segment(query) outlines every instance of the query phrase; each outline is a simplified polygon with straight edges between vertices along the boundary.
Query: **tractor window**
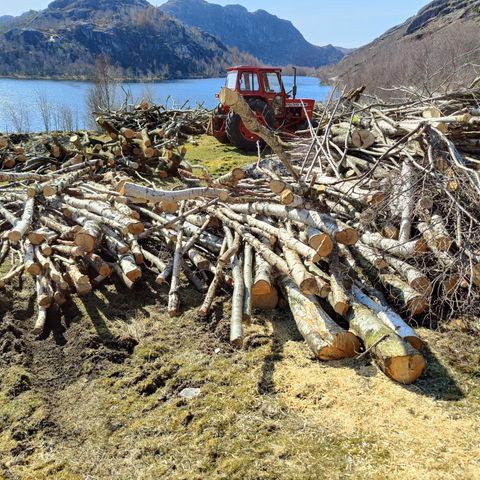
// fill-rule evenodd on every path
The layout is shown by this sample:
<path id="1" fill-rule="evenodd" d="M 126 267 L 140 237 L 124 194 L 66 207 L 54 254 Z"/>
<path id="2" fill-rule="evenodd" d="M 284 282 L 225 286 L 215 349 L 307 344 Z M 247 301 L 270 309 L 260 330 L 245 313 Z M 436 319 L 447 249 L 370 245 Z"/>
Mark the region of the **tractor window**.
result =
<path id="1" fill-rule="evenodd" d="M 228 73 L 226 81 L 226 87 L 230 89 L 235 90 L 236 89 L 237 73 L 239 72 L 235 71 L 228 72 Z"/>
<path id="2" fill-rule="evenodd" d="M 264 81 L 265 91 L 268 93 L 281 93 L 282 91 L 281 85 L 277 73 L 273 72 L 269 73 L 264 74 Z"/>
<path id="3" fill-rule="evenodd" d="M 245 72 L 241 74 L 240 85 L 240 90 L 245 91 L 258 91 L 258 77 L 256 73 L 249 72 Z"/>

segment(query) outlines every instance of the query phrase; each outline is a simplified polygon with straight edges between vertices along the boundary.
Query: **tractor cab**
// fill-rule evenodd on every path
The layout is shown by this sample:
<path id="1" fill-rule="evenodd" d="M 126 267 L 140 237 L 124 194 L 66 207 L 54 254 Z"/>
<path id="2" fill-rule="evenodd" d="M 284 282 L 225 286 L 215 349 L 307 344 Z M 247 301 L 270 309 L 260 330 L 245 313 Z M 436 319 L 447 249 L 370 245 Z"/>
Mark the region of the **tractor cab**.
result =
<path id="1" fill-rule="evenodd" d="M 249 104 L 251 109 L 256 112 L 258 120 L 273 130 L 294 131 L 308 128 L 308 120 L 312 120 L 315 101 L 311 99 L 296 99 L 297 87 L 295 69 L 294 82 L 291 92 L 286 92 L 283 82 L 281 68 L 246 66 L 228 68 L 225 86 L 237 92 L 244 97 Z M 246 128 L 238 115 L 231 111 L 228 106 L 219 104 L 214 111 L 209 132 L 222 142 L 229 143 L 246 150 L 256 150 L 258 137 L 250 132 Z"/>

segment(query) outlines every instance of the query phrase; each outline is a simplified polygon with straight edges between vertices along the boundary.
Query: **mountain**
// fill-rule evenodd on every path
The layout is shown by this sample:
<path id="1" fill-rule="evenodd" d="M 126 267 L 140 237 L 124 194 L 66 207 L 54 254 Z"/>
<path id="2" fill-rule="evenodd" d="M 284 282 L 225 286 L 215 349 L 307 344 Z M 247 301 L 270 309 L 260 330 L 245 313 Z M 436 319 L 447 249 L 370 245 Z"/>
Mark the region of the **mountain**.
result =
<path id="1" fill-rule="evenodd" d="M 100 55 L 107 55 L 119 75 L 130 78 L 150 77 L 157 78 L 198 77 L 219 74 L 226 66 L 243 59 L 240 53 L 233 51 L 212 35 L 184 25 L 151 5 L 145 0 L 55 0 L 44 10 L 25 16 L 3 19 L 5 27 L 0 35 L 0 75 L 14 75 L 61 78 L 72 77 L 86 78 L 92 75 L 96 58 Z"/>
<path id="2" fill-rule="evenodd" d="M 38 12 L 30 10 L 17 17 L 9 15 L 0 16 L 0 32 L 3 32 L 15 26 L 26 22 L 36 16 Z"/>
<path id="3" fill-rule="evenodd" d="M 480 0 L 435 0 L 424 7 L 415 15 L 402 24 L 391 29 L 371 43 L 345 56 L 343 60 L 336 65 L 322 69 L 321 75 L 324 80 L 340 81 L 350 87 L 357 87 L 363 84 L 372 92 L 385 96 L 385 88 L 401 85 L 429 91 L 442 90 L 467 84 L 476 77 L 475 66 L 480 63 Z"/>
<path id="4" fill-rule="evenodd" d="M 341 50 L 331 45 L 320 47 L 308 43 L 302 35 L 293 25 L 290 21 L 280 19 L 264 10 L 250 12 L 241 5 L 228 5 L 224 7 L 201 0 L 169 0 L 158 8 L 189 26 L 196 27 L 217 37 L 227 45 L 251 54 L 268 64 L 317 67 L 338 62 L 344 55 Z"/>

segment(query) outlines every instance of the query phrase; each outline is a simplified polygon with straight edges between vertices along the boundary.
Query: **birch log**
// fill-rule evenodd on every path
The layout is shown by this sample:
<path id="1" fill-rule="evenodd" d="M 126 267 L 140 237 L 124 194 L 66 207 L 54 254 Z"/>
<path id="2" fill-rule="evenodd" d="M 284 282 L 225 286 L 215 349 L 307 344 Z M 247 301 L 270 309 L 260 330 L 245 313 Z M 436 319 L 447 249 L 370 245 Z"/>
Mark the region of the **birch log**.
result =
<path id="1" fill-rule="evenodd" d="M 351 331 L 362 339 L 366 349 L 371 353 L 381 370 L 392 379 L 403 384 L 410 384 L 416 381 L 422 373 L 425 367 L 425 360 L 421 354 L 382 322 L 369 308 L 354 302 L 351 307 L 348 319 Z"/>
<path id="2" fill-rule="evenodd" d="M 374 312 L 383 323 L 390 328 L 402 338 L 409 342 L 413 347 L 419 351 L 421 351 L 424 342 L 419 338 L 414 329 L 409 326 L 397 313 L 388 306 L 373 300 L 358 287 L 354 286 L 352 289 L 352 293 L 356 301 L 357 301 Z"/>
<path id="3" fill-rule="evenodd" d="M 352 333 L 346 331 L 336 324 L 321 307 L 317 300 L 312 296 L 307 296 L 302 293 L 292 280 L 287 277 L 283 277 L 280 282 L 282 288 L 288 301 L 293 316 L 299 330 L 313 353 L 322 360 L 332 360 L 353 357 L 360 349 L 360 344 L 356 336 Z"/>
<path id="4" fill-rule="evenodd" d="M 23 213 L 21 218 L 13 227 L 8 233 L 8 238 L 11 242 L 16 243 L 20 241 L 30 228 L 33 218 L 35 201 L 34 198 L 28 198 L 25 203 Z"/>

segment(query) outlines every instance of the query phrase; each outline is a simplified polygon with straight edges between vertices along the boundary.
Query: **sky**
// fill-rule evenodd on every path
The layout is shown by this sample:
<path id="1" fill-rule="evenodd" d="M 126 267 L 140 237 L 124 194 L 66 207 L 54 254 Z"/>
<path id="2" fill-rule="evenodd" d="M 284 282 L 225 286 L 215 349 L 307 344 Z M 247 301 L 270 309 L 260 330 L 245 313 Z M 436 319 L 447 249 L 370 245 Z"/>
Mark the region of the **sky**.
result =
<path id="1" fill-rule="evenodd" d="M 308 41 L 317 45 L 331 44 L 348 48 L 355 48 L 370 42 L 390 28 L 401 23 L 427 4 L 428 0 L 332 0 L 232 0 L 228 1 L 216 0 L 210 0 L 210 3 L 216 3 L 224 5 L 234 3 L 241 4 L 251 11 L 261 8 L 282 18 L 290 20 L 303 34 Z M 18 15 L 30 9 L 38 10 L 46 7 L 52 0 L 0 0 L 0 15 Z M 150 0 L 152 4 L 161 5 L 165 0 Z"/>

